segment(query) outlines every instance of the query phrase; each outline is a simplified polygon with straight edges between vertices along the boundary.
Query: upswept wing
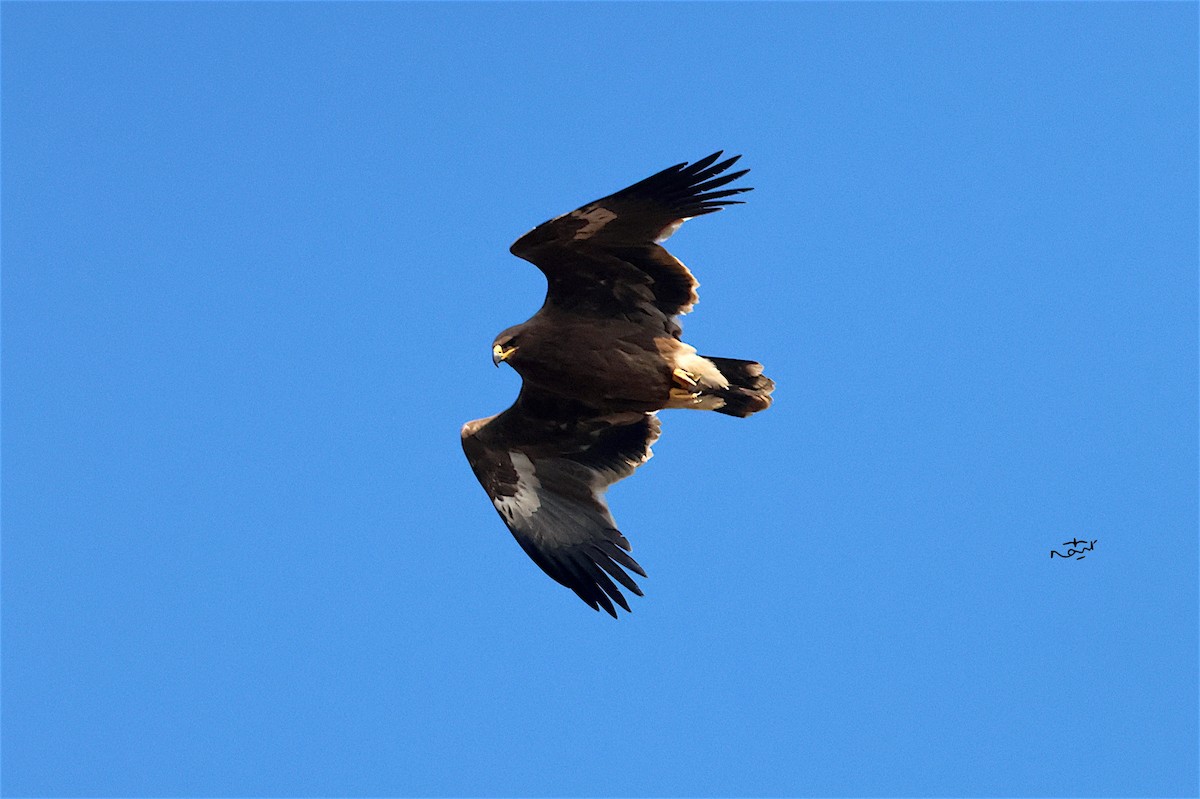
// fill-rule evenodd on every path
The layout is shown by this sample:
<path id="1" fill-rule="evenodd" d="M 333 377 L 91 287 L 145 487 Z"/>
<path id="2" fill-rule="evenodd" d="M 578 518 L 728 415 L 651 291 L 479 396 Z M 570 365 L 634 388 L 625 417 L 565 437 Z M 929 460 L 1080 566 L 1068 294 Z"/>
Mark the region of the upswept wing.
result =
<path id="1" fill-rule="evenodd" d="M 644 569 L 628 554 L 631 545 L 616 527 L 603 496 L 608 486 L 628 476 L 651 456 L 650 446 L 659 434 L 659 421 L 653 414 L 625 413 L 603 415 L 580 404 L 523 388 L 514 406 L 494 417 L 469 423 L 463 427 L 462 445 L 474 472 L 522 549 L 553 579 L 575 592 L 589 606 L 617 615 L 614 603 L 629 612 L 630 608 L 616 583 L 639 596 L 643 593 L 626 571 L 645 577 Z"/>
<path id="2" fill-rule="evenodd" d="M 691 164 L 678 164 L 615 193 L 538 226 L 513 243 L 510 252 L 538 266 L 548 279 L 547 306 L 569 312 L 608 316 L 643 314 L 670 317 L 689 312 L 697 299 L 695 290 L 698 283 L 688 269 L 658 243 L 669 237 L 682 222 L 742 202 L 728 198 L 752 189 L 746 188 L 720 189 L 750 170 L 722 174 L 741 157 L 737 155 L 718 162 L 720 151 Z"/>

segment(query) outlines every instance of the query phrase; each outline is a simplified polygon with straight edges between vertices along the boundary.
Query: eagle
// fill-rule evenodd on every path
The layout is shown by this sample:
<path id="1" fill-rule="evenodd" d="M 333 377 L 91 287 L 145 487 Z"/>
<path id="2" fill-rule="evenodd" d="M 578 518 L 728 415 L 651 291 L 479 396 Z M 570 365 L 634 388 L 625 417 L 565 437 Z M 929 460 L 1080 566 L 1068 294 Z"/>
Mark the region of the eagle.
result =
<path id="1" fill-rule="evenodd" d="M 649 459 L 661 427 L 656 412 L 674 408 L 706 410 L 743 418 L 769 407 L 774 384 L 756 361 L 704 356 L 682 341 L 678 317 L 694 308 L 697 282 L 689 270 L 661 245 L 686 221 L 742 202 L 730 198 L 751 188 L 723 188 L 750 170 L 727 171 L 741 156 L 723 159 L 720 151 L 692 163 L 680 163 L 601 199 L 543 223 L 516 240 L 509 251 L 540 268 L 548 284 L 544 305 L 530 320 L 499 333 L 492 345 L 493 364 L 507 363 L 522 377 L 522 386 L 513 405 L 497 415 L 468 422 L 461 429 L 462 446 L 472 470 L 522 549 L 541 569 L 593 608 L 617 617 L 616 605 L 629 612 L 621 587 L 640 597 L 643 593 L 629 573 L 645 577 L 647 572 L 630 556 L 631 546 L 614 521 L 603 495 L 610 485 L 628 476 Z"/>

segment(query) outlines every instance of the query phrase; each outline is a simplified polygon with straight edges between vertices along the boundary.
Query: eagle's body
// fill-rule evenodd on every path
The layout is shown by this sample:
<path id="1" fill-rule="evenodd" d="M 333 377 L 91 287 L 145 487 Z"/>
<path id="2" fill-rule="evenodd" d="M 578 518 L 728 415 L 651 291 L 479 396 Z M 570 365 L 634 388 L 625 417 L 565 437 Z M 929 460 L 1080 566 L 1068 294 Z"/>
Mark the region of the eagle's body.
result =
<path id="1" fill-rule="evenodd" d="M 690 165 L 679 164 L 621 191 L 545 223 L 518 239 L 511 252 L 537 265 L 548 279 L 545 305 L 531 320 L 500 333 L 493 346 L 494 363 L 507 362 L 522 376 L 523 387 L 514 405 L 499 415 L 467 423 L 462 429 L 462 445 L 475 473 L 522 548 L 551 577 L 575 591 L 587 604 L 616 615 L 613 602 L 630 609 L 613 579 L 639 596 L 642 592 L 623 569 L 645 576 L 608 511 L 603 492 L 647 460 L 660 428 L 655 412 L 668 408 L 693 408 L 743 417 L 769 407 L 774 386 L 756 362 L 700 356 L 682 340 L 677 316 L 692 310 L 697 282 L 686 268 L 659 245 L 687 219 L 716 211 L 737 201 L 722 199 L 750 189 L 714 190 L 745 174 L 745 170 L 720 176 L 738 157 L 717 163 L 718 153 Z"/>
<path id="2" fill-rule="evenodd" d="M 585 327 L 562 319 L 563 313 L 552 310 L 536 315 L 521 327 L 519 348 L 505 360 L 531 386 L 607 409 L 655 411 L 666 406 L 671 385 L 672 367 L 661 355 L 660 349 L 678 341 L 664 332 L 656 336 L 644 326 L 622 318 L 589 320 Z"/>

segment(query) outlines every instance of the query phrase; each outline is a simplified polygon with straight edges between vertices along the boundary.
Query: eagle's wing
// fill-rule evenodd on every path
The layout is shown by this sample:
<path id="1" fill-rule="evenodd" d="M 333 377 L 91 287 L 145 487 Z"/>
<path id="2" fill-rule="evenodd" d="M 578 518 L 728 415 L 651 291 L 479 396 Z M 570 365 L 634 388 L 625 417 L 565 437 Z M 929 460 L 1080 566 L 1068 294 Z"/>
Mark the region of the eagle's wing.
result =
<path id="1" fill-rule="evenodd" d="M 678 164 L 615 193 L 537 226 L 514 243 L 510 252 L 538 266 L 548 279 L 547 304 L 564 311 L 609 316 L 642 312 L 669 317 L 689 312 L 697 299 L 695 289 L 698 284 L 688 269 L 660 245 L 687 219 L 721 210 L 725 206 L 742 202 L 728 198 L 751 188 L 718 189 L 746 174 L 749 169 L 723 174 L 740 156 L 718 162 L 720 151 L 691 164 Z"/>
<path id="2" fill-rule="evenodd" d="M 650 445 L 659 435 L 659 421 L 653 414 L 637 413 L 602 414 L 579 404 L 523 388 L 514 406 L 494 417 L 469 423 L 463 427 L 462 444 L 471 467 L 521 547 L 550 577 L 569 588 L 594 609 L 602 607 L 615 617 L 614 601 L 628 612 L 630 608 L 614 580 L 637 595 L 643 594 L 635 582 L 621 567 L 644 577 L 646 573 L 627 552 L 631 547 L 614 522 L 603 496 L 608 486 L 628 476 L 651 456 Z"/>

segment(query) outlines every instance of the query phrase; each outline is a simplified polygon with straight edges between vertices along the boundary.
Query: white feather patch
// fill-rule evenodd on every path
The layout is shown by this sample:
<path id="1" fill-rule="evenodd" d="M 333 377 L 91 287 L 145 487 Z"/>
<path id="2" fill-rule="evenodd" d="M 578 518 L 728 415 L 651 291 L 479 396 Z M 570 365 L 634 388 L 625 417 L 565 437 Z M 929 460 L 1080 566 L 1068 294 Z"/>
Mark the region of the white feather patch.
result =
<path id="1" fill-rule="evenodd" d="M 509 455 L 514 468 L 517 473 L 518 479 L 515 494 L 510 497 L 494 497 L 493 503 L 499 512 L 510 521 L 518 517 L 529 519 L 542 506 L 537 492 L 541 485 L 535 474 L 533 464 L 527 456 L 517 451 L 509 451 Z"/>
<path id="2" fill-rule="evenodd" d="M 654 239 L 655 243 L 662 243 L 671 237 L 682 225 L 689 218 L 681 218 L 670 223 L 662 229 Z"/>
<path id="3" fill-rule="evenodd" d="M 696 354 L 695 348 L 681 342 L 672 340 L 660 339 L 655 341 L 661 353 L 670 359 L 675 368 L 679 368 L 691 374 L 700 388 L 716 388 L 723 389 L 728 388 L 729 382 L 712 361 Z"/>

